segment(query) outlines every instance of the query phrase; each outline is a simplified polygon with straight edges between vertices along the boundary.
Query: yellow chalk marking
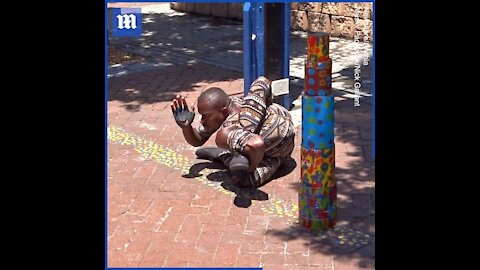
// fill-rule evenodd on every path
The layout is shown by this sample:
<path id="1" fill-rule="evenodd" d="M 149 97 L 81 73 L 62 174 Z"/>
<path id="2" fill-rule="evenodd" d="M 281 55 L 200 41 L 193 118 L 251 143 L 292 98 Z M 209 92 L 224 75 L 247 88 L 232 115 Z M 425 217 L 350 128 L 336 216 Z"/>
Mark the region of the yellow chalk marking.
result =
<path id="1" fill-rule="evenodd" d="M 113 143 L 118 143 L 131 146 L 144 157 L 148 159 L 152 159 L 161 164 L 174 169 L 179 170 L 184 174 L 188 173 L 192 164 L 187 157 L 177 153 L 171 149 L 166 148 L 156 143 L 126 132 L 122 129 L 109 124 L 107 131 L 107 137 Z M 264 202 L 256 201 L 252 201 L 252 204 L 259 203 L 265 204 L 260 209 L 265 213 L 272 216 L 284 217 L 288 217 L 292 223 L 299 223 L 298 216 L 298 204 L 288 203 L 275 197 L 271 197 L 268 201 Z M 342 245 L 347 243 L 350 245 L 366 244 L 371 236 L 342 226 L 337 227 L 332 230 L 343 234 L 338 236 L 339 242 Z M 201 171 L 204 174 L 194 179 L 212 188 L 232 197 L 236 196 L 236 193 L 225 189 L 221 186 L 219 182 L 213 182 L 207 179 L 206 176 L 216 171 L 208 168 Z M 357 240 L 353 238 L 355 232 L 355 236 L 366 238 Z"/>
<path id="2" fill-rule="evenodd" d="M 128 145 L 134 147 L 135 151 L 139 153 L 144 157 L 148 159 L 152 159 L 161 164 L 174 169 L 179 170 L 184 174 L 188 173 L 191 166 L 193 165 L 187 157 L 175 152 L 171 149 L 166 148 L 154 142 L 137 136 L 137 135 L 126 132 L 122 129 L 109 124 L 107 131 L 107 138 L 113 143 L 119 143 L 123 145 Z M 296 220 L 298 212 L 298 205 L 291 203 L 291 204 L 271 196 L 266 207 L 261 208 L 262 211 L 271 215 L 275 214 L 281 217 L 286 216 Z M 216 171 L 208 168 L 201 171 L 204 173 L 200 176 L 195 178 L 196 180 L 225 194 L 234 197 L 236 193 L 225 189 L 217 182 L 213 182 L 207 179 L 206 176 Z M 259 202 L 257 201 L 252 201 L 252 204 Z"/>

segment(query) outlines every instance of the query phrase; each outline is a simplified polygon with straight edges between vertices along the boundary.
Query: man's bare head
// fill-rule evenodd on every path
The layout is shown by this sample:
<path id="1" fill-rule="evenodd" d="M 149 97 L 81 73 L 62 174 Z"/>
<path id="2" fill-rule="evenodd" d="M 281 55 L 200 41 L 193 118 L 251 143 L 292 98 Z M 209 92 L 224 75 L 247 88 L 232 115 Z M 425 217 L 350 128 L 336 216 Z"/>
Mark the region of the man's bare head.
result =
<path id="1" fill-rule="evenodd" d="M 198 98 L 198 104 L 205 103 L 203 104 L 209 106 L 209 108 L 218 110 L 222 108 L 223 107 L 227 107 L 228 105 L 229 100 L 230 100 L 227 94 L 221 89 L 217 87 L 213 87 L 208 89 L 201 93 L 201 94 Z"/>
<path id="2" fill-rule="evenodd" d="M 202 116 L 201 122 L 207 130 L 212 131 L 216 130 L 220 127 L 223 122 L 227 117 L 229 113 L 229 109 L 230 99 L 226 93 L 221 89 L 217 87 L 213 87 L 206 90 L 198 97 L 198 111 Z"/>

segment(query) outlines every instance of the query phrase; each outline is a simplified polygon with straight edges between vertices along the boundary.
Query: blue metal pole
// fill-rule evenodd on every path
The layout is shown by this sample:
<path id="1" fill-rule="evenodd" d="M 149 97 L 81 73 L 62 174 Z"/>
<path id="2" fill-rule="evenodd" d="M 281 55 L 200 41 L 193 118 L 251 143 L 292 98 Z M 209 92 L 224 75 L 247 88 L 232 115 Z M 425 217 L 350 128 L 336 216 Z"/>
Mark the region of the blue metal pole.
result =
<path id="1" fill-rule="evenodd" d="M 247 95 L 251 84 L 257 77 L 265 75 L 265 42 L 264 9 L 265 5 L 264 3 L 246 2 L 243 9 L 244 17 L 243 21 L 244 31 L 243 39 L 244 43 L 244 95 Z"/>
<path id="2" fill-rule="evenodd" d="M 282 26 L 281 24 L 282 30 L 282 45 L 283 43 L 282 50 L 282 69 L 281 74 L 283 78 L 289 78 L 289 69 L 290 47 L 290 3 L 283 3 L 282 6 Z M 290 97 L 288 94 L 283 96 L 281 100 L 282 104 L 285 108 L 290 109 Z"/>
<path id="3" fill-rule="evenodd" d="M 243 9 L 243 45 L 244 53 L 243 58 L 244 64 L 243 62 L 244 76 L 244 95 L 248 94 L 250 84 L 251 84 L 253 79 L 252 76 L 254 67 L 252 61 L 252 44 L 251 40 L 252 32 L 251 20 L 252 8 L 250 2 L 245 2 Z"/>
<path id="4" fill-rule="evenodd" d="M 255 34 L 256 36 L 253 42 L 255 48 L 254 55 L 256 66 L 256 74 L 254 74 L 254 77 L 263 76 L 265 75 L 265 24 L 265 14 L 264 16 L 265 8 L 265 3 L 255 3 L 254 17 L 255 25 Z"/>

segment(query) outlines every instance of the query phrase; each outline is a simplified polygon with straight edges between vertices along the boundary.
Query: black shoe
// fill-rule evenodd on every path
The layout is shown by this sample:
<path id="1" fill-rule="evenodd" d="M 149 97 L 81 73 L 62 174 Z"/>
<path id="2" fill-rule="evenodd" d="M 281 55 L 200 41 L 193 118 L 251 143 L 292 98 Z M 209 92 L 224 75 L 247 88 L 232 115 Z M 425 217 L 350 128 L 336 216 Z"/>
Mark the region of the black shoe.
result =
<path id="1" fill-rule="evenodd" d="M 203 147 L 205 148 L 200 148 L 195 151 L 195 153 L 199 159 L 214 160 L 218 159 L 220 155 L 225 153 L 230 152 L 226 149 L 217 147 Z"/>
<path id="2" fill-rule="evenodd" d="M 243 170 L 240 170 L 236 171 L 230 171 L 232 177 L 229 182 L 237 187 L 244 188 L 252 187 L 250 182 L 249 179 L 249 174 L 247 171 Z"/>
<path id="3" fill-rule="evenodd" d="M 236 154 L 232 159 L 229 164 L 229 168 L 231 172 L 246 171 L 248 171 L 249 167 L 249 160 L 244 156 L 240 154 Z"/>

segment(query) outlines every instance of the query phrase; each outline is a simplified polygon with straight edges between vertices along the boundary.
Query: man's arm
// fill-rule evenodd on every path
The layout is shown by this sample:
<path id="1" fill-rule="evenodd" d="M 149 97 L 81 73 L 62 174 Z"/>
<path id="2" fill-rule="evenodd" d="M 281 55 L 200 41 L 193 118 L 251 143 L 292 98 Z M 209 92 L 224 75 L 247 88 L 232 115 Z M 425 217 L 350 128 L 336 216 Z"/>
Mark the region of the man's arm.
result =
<path id="1" fill-rule="evenodd" d="M 209 136 L 202 135 L 195 129 L 191 125 L 193 121 L 195 114 L 195 108 L 193 104 L 191 110 L 188 106 L 184 97 L 177 95 L 173 101 L 171 107 L 174 118 L 176 122 L 182 130 L 185 140 L 191 145 L 196 147 L 204 144 L 208 140 Z"/>
<path id="2" fill-rule="evenodd" d="M 247 157 L 249 161 L 249 171 L 252 172 L 256 169 L 262 160 L 264 156 L 265 152 L 265 145 L 264 141 L 260 135 L 245 131 L 235 126 L 231 126 L 218 131 L 216 138 L 216 142 L 217 146 L 222 148 L 229 149 L 241 147 L 239 144 L 235 145 L 229 145 L 228 141 L 228 137 L 231 132 L 238 132 L 247 133 L 250 138 L 246 142 L 241 153 Z M 237 135 L 233 133 L 232 137 L 236 137 Z M 242 135 L 238 136 L 241 137 Z"/>
<path id="3" fill-rule="evenodd" d="M 263 140 L 261 136 L 257 135 L 256 134 L 253 138 L 248 141 L 244 149 L 244 153 L 247 157 L 249 161 L 249 171 L 252 172 L 256 169 L 262 160 L 264 156 L 265 152 L 265 145 Z"/>
<path id="4" fill-rule="evenodd" d="M 182 128 L 181 126 L 184 137 L 189 144 L 195 147 L 201 146 L 208 140 L 208 136 L 207 138 L 201 136 L 197 130 L 190 125 L 187 126 L 183 127 Z"/>

